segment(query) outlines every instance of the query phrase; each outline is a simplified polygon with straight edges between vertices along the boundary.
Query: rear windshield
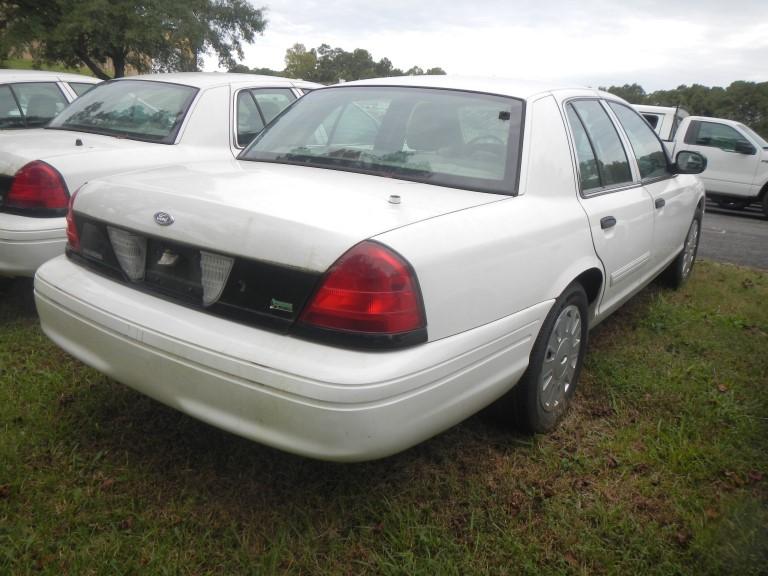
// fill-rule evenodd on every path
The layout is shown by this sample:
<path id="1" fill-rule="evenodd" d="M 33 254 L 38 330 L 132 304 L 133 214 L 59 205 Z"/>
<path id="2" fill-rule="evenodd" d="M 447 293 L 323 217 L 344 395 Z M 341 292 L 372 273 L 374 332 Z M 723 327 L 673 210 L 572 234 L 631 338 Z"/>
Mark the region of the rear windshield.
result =
<path id="1" fill-rule="evenodd" d="M 513 98 L 451 90 L 399 87 L 334 87 L 311 92 L 288 109 L 280 119 L 259 135 L 239 157 L 244 160 L 295 164 L 372 174 L 445 186 L 503 194 L 515 194 L 524 102 Z"/>
<path id="2" fill-rule="evenodd" d="M 98 85 L 76 100 L 49 124 L 49 128 L 95 133 L 145 141 L 172 144 L 198 89 L 192 87 L 162 82 L 134 80 L 122 80 Z"/>

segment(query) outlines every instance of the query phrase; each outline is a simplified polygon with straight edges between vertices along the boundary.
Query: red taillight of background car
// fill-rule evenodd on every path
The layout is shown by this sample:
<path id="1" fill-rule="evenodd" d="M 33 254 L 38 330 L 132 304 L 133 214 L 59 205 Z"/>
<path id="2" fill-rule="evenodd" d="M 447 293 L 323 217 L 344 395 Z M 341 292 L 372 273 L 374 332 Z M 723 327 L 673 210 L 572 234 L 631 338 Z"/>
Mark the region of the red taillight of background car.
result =
<path id="1" fill-rule="evenodd" d="M 416 277 L 410 265 L 398 255 L 383 245 L 370 241 L 364 241 L 350 249 L 329 269 L 313 297 L 300 316 L 300 323 L 315 327 L 348 332 L 389 335 L 410 332 L 425 328 L 426 324 L 420 291 Z"/>
<path id="2" fill-rule="evenodd" d="M 67 244 L 69 249 L 76 251 L 80 251 L 80 241 L 73 213 L 73 206 L 78 190 L 70 197 L 68 204 L 68 208 L 66 216 L 66 226 Z"/>
<path id="3" fill-rule="evenodd" d="M 43 161 L 33 161 L 22 167 L 15 175 L 11 186 L 5 197 L 3 204 L 3 208 L 19 211 L 28 211 L 42 215 L 62 216 L 66 210 L 69 202 L 69 195 L 63 179 L 57 170 Z"/>

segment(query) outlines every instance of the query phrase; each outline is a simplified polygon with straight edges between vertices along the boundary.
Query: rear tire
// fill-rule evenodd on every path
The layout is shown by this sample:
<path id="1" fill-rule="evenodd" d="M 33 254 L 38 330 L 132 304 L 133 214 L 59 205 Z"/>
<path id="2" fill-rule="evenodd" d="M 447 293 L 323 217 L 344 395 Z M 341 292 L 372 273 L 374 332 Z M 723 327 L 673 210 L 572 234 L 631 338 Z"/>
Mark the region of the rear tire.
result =
<path id="1" fill-rule="evenodd" d="M 687 235 L 683 248 L 676 258 L 672 261 L 662 274 L 662 280 L 668 286 L 674 289 L 678 289 L 687 281 L 691 274 L 694 265 L 700 239 L 701 223 L 701 215 L 697 213 L 692 222 Z"/>
<path id="2" fill-rule="evenodd" d="M 565 414 L 575 391 L 587 346 L 588 332 L 588 301 L 584 288 L 578 283 L 573 283 L 558 297 L 543 324 L 533 347 L 528 368 L 519 382 L 503 400 L 511 410 L 518 428 L 529 432 L 545 433 L 553 430 Z"/>

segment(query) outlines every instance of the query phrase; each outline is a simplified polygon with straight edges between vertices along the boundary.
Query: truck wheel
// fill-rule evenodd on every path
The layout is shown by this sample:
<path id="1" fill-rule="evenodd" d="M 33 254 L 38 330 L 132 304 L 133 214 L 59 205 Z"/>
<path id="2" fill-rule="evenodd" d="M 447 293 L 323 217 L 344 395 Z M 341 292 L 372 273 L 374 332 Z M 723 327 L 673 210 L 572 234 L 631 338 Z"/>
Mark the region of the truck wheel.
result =
<path id="1" fill-rule="evenodd" d="M 554 429 L 565 413 L 574 394 L 587 346 L 588 332 L 588 300 L 583 287 L 578 283 L 573 283 L 559 296 L 546 318 L 532 349 L 529 366 L 521 379 L 507 397 L 518 427 L 529 432 L 544 433 Z"/>
<path id="2" fill-rule="evenodd" d="M 700 238 L 701 221 L 701 217 L 698 213 L 694 218 L 688 232 L 683 248 L 676 258 L 672 261 L 662 274 L 662 280 L 670 287 L 676 289 L 682 286 L 689 277 L 694 266 Z"/>

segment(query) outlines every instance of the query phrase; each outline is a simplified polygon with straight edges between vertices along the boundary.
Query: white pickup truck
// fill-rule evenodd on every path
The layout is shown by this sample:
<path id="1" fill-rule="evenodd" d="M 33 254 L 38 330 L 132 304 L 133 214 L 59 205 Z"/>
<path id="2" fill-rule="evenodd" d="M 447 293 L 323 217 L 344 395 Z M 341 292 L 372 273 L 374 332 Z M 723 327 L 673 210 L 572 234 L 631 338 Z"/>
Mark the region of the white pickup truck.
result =
<path id="1" fill-rule="evenodd" d="M 665 143 L 671 157 L 680 150 L 688 150 L 702 153 L 708 159 L 707 168 L 699 177 L 705 185 L 707 196 L 722 206 L 734 209 L 742 209 L 754 202 L 760 202 L 764 213 L 768 218 L 768 141 L 745 125 L 732 120 L 688 115 L 686 111 L 680 108 L 637 105 L 633 107 L 644 116 Z"/>

